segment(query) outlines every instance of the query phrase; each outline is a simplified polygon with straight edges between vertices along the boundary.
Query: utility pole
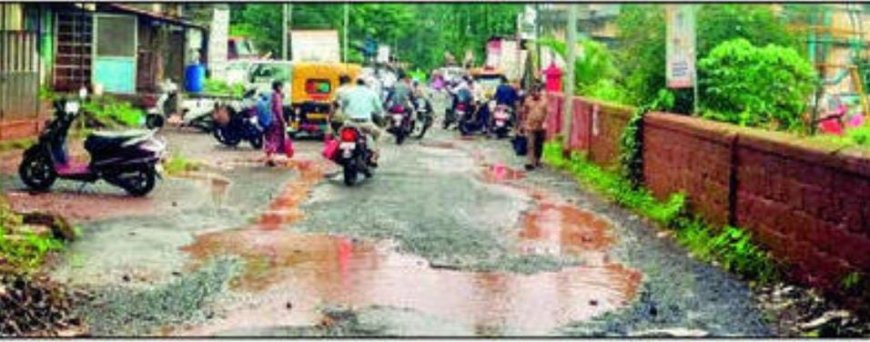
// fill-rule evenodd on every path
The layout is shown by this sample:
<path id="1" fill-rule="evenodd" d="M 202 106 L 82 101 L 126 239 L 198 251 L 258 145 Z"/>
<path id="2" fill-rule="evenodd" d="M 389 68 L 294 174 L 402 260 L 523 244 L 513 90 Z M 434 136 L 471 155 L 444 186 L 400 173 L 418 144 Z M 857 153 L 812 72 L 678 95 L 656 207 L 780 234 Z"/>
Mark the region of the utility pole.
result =
<path id="1" fill-rule="evenodd" d="M 571 129 L 571 120 L 573 116 L 573 100 L 575 85 L 575 68 L 577 37 L 577 4 L 569 4 L 567 31 L 567 62 L 567 74 L 564 95 L 563 125 L 562 130 L 565 144 L 564 147 L 567 151 L 567 144 Z"/>
<path id="2" fill-rule="evenodd" d="M 541 70 L 543 66 L 541 60 L 541 48 L 540 41 L 542 32 L 541 31 L 541 21 L 543 20 L 542 15 L 540 8 L 540 3 L 536 2 L 534 6 L 535 16 L 535 29 L 536 61 L 537 65 L 535 67 L 536 72 Z"/>
<path id="3" fill-rule="evenodd" d="M 344 8 L 344 21 L 343 44 L 343 62 L 347 64 L 348 56 L 348 37 L 349 15 L 349 3 L 346 2 Z"/>
<path id="4" fill-rule="evenodd" d="M 282 6 L 283 14 L 282 19 L 283 17 L 282 24 L 282 55 L 281 53 L 282 60 L 288 60 L 288 29 L 287 25 L 288 21 L 288 4 L 284 3 Z"/>

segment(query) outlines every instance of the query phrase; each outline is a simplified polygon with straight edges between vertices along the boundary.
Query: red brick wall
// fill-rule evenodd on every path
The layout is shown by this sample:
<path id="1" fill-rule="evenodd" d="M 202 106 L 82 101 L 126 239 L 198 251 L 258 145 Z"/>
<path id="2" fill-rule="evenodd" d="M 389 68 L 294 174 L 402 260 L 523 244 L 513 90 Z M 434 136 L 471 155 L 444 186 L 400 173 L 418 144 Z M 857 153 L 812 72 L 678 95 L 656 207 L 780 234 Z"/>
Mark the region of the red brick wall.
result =
<path id="1" fill-rule="evenodd" d="M 731 174 L 731 146 L 735 135 L 725 130 L 726 125 L 701 120 L 683 116 L 655 113 L 648 113 L 644 118 L 643 152 L 645 184 L 658 199 L 665 200 L 670 194 L 682 191 L 688 196 L 690 208 L 700 214 L 713 223 L 723 225 L 728 223 L 729 207 L 729 186 Z"/>
<path id="2" fill-rule="evenodd" d="M 672 114 L 650 113 L 644 118 L 644 183 L 658 198 L 663 199 L 672 193 L 681 191 L 687 194 L 692 209 L 713 223 L 734 225 L 748 229 L 757 241 L 768 247 L 775 257 L 789 265 L 794 278 L 806 284 L 834 292 L 838 291 L 842 278 L 853 271 L 870 271 L 870 153 L 820 148 L 796 141 L 795 137 L 782 133 L 750 129 Z"/>
<path id="3" fill-rule="evenodd" d="M 549 113 L 545 124 L 546 126 L 547 135 L 546 136 L 547 140 L 552 139 L 561 133 L 562 113 L 563 113 L 564 99 L 563 95 L 559 93 L 547 93 L 546 96 L 548 103 Z"/>
<path id="4" fill-rule="evenodd" d="M 0 141 L 21 139 L 34 136 L 38 133 L 41 126 L 40 120 L 34 119 L 29 119 L 25 120 L 20 120 L 0 121 Z"/>
<path id="5" fill-rule="evenodd" d="M 620 149 L 620 140 L 623 132 L 627 126 L 634 112 L 633 108 L 584 100 L 588 102 L 590 140 L 588 157 L 590 161 L 607 168 L 613 168 L 618 167 L 619 163 Z"/>
<path id="6" fill-rule="evenodd" d="M 740 133 L 737 148 L 737 179 L 735 211 L 736 224 L 749 229 L 778 256 L 792 265 L 795 277 L 808 284 L 828 290 L 836 290 L 844 276 L 853 271 L 870 271 L 870 158 L 850 152 L 841 152 L 833 149 L 798 145 L 789 141 L 786 135 L 767 132 L 762 133 L 748 131 Z"/>

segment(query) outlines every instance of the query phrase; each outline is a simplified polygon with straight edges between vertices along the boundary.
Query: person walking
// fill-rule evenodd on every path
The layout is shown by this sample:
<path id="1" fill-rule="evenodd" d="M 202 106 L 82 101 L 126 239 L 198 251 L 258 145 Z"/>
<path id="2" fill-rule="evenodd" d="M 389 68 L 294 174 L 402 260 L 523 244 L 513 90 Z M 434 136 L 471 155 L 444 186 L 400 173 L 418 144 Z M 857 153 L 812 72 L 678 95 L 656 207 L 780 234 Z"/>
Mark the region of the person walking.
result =
<path id="1" fill-rule="evenodd" d="M 286 133 L 286 122 L 283 113 L 283 83 L 275 80 L 272 84 L 272 94 L 271 103 L 272 121 L 265 133 L 264 151 L 266 155 L 266 166 L 276 166 L 273 157 L 274 153 L 286 153 L 288 158 L 292 158 L 292 142 Z"/>
<path id="2" fill-rule="evenodd" d="M 543 146 L 546 134 L 544 128 L 544 124 L 547 118 L 548 112 L 546 101 L 541 94 L 541 85 L 533 86 L 529 95 L 525 100 L 522 107 L 523 119 L 523 124 L 522 128 L 528 140 L 529 145 L 528 162 L 525 166 L 525 169 L 530 171 L 541 166 L 540 161 L 543 151 Z"/>

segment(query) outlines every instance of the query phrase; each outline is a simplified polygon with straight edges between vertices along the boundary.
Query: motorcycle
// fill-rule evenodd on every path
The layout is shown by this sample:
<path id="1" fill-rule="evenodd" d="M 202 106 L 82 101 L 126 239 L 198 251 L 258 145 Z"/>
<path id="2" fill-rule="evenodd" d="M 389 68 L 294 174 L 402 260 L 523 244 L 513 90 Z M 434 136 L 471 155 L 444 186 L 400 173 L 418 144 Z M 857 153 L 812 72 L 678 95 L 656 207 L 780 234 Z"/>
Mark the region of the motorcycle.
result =
<path id="1" fill-rule="evenodd" d="M 500 139 L 507 137 L 511 130 L 513 123 L 513 113 L 510 107 L 503 105 L 497 105 L 492 113 L 492 123 L 491 132 L 493 133 Z"/>
<path id="2" fill-rule="evenodd" d="M 359 173 L 363 173 L 368 178 L 372 177 L 375 166 L 372 161 L 373 152 L 367 144 L 365 135 L 360 129 L 350 126 L 344 126 L 339 131 L 339 139 L 338 152 L 335 157 L 335 162 L 343 167 L 344 182 L 347 186 L 351 186 L 355 184 Z"/>
<path id="3" fill-rule="evenodd" d="M 214 120 L 215 124 L 212 134 L 221 143 L 227 146 L 234 147 L 238 145 L 242 140 L 247 140 L 253 148 L 258 149 L 263 146 L 263 140 L 264 130 L 258 123 L 257 117 L 255 91 L 252 90 L 245 93 L 241 101 L 232 101 L 226 104 L 221 103 L 217 103 L 214 113 Z"/>
<path id="4" fill-rule="evenodd" d="M 465 100 L 457 103 L 455 109 L 447 108 L 445 114 L 445 118 L 443 124 L 443 129 L 449 129 L 452 124 L 458 124 L 462 117 L 463 117 L 469 112 L 473 113 L 475 109 L 472 100 Z"/>
<path id="5" fill-rule="evenodd" d="M 495 101 L 489 101 L 489 103 L 482 103 L 475 107 L 479 109 L 475 112 L 466 112 L 464 116 L 459 117 L 458 127 L 460 132 L 464 137 L 476 133 L 486 133 L 489 128 L 489 124 L 485 114 L 492 113 L 495 109 Z"/>
<path id="6" fill-rule="evenodd" d="M 415 110 L 417 114 L 417 120 L 420 124 L 414 124 L 414 132 L 416 132 L 416 139 L 422 139 L 430 127 L 432 126 L 434 119 L 432 115 L 432 107 L 431 103 L 428 99 L 420 97 L 416 99 L 415 104 Z"/>
<path id="7" fill-rule="evenodd" d="M 160 85 L 160 96 L 154 101 L 154 105 L 147 109 L 146 119 L 145 124 L 148 129 L 158 129 L 162 128 L 167 120 L 167 117 L 172 114 L 179 100 L 178 91 L 178 86 L 169 79 Z M 210 132 L 213 128 L 212 112 L 215 110 L 214 101 L 209 99 L 195 99 L 182 101 L 181 116 L 181 127 L 193 127 L 205 132 Z"/>
<path id="8" fill-rule="evenodd" d="M 389 107 L 388 114 L 390 118 L 387 129 L 387 132 L 393 134 L 396 138 L 397 145 L 401 145 L 404 141 L 406 137 L 412 133 L 414 129 L 415 123 L 411 114 L 406 110 L 404 106 L 398 105 L 394 105 Z"/>
<path id="9" fill-rule="evenodd" d="M 58 178 L 91 183 L 102 179 L 113 185 L 120 187 L 133 196 L 144 196 L 153 190 L 156 182 L 162 171 L 160 160 L 164 158 L 166 143 L 154 137 L 155 131 L 135 130 L 120 132 L 93 132 L 85 139 L 84 146 L 90 156 L 90 162 L 85 165 L 70 165 L 66 145 L 69 129 L 80 110 L 79 101 L 59 100 L 54 103 L 55 117 L 49 122 L 41 133 L 36 144 L 26 150 L 19 168 L 19 176 L 26 185 L 33 190 L 44 191 L 49 190 Z"/>

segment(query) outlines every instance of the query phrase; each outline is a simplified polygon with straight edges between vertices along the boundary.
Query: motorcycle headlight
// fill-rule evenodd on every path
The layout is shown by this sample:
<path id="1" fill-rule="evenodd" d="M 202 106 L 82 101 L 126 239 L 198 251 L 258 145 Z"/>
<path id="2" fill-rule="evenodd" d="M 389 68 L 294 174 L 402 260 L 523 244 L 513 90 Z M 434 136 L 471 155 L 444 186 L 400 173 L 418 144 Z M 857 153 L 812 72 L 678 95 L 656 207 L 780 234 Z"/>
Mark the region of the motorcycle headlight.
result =
<path id="1" fill-rule="evenodd" d="M 66 113 L 73 114 L 78 113 L 80 106 L 79 102 L 75 101 L 67 101 L 64 106 L 64 110 Z"/>

